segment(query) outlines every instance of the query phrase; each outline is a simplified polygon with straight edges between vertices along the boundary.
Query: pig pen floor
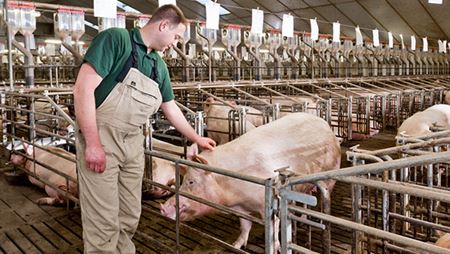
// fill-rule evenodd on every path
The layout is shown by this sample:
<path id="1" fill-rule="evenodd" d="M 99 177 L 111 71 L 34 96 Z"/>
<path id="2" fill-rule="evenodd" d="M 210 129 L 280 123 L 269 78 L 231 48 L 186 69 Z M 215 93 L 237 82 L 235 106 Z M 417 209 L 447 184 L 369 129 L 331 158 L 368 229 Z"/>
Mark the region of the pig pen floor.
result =
<path id="1" fill-rule="evenodd" d="M 79 208 L 75 207 L 68 210 L 64 207 L 37 206 L 33 201 L 46 195 L 44 191 L 25 182 L 10 183 L 2 172 L 0 178 L 0 253 L 83 253 L 81 221 Z M 218 242 L 205 236 L 204 232 L 231 244 L 239 234 L 239 223 L 236 217 L 223 214 L 219 214 L 200 219 L 181 226 L 180 253 L 235 253 Z M 137 253 L 171 253 L 176 246 L 174 222 L 159 215 L 159 201 L 143 200 L 144 206 L 139 226 L 138 231 L 133 239 L 137 249 Z M 332 196 L 332 213 L 343 218 L 349 218 L 349 211 L 351 204 L 350 186 L 343 184 L 337 184 Z M 348 166 L 344 156 L 349 147 L 361 143 L 361 148 L 373 150 L 395 145 L 393 133 L 384 132 L 368 140 L 347 142 L 342 145 L 343 166 Z M 332 253 L 350 253 L 351 245 L 351 232 L 333 226 L 332 231 Z M 264 253 L 264 231 L 262 226 L 256 225 L 252 229 L 248 245 L 244 250 L 250 253 Z M 320 232 L 314 232 L 312 236 L 313 250 L 321 253 L 321 243 Z M 4 172 L 12 168 L 5 162 L 3 157 L 0 171 Z M 299 242 L 306 240 L 299 238 Z"/>

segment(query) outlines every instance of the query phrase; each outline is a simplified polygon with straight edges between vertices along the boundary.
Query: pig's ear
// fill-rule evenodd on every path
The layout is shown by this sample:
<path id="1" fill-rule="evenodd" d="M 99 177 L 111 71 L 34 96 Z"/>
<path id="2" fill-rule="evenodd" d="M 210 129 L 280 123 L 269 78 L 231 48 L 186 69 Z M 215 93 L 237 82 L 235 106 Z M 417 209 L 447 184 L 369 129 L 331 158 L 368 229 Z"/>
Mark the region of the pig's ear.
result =
<path id="1" fill-rule="evenodd" d="M 33 154 L 33 147 L 27 143 L 23 141 L 25 140 L 23 139 L 22 138 L 21 142 L 24 149 L 27 155 L 32 156 Z"/>
<path id="2" fill-rule="evenodd" d="M 186 156 L 188 160 L 193 160 L 194 157 L 198 155 L 199 151 L 198 149 L 198 145 L 195 143 L 192 144 L 192 145 L 187 148 L 187 151 Z"/>
<path id="3" fill-rule="evenodd" d="M 205 102 L 205 104 L 208 104 L 206 105 L 214 103 L 215 101 L 213 97 L 208 97 Z"/>
<path id="4" fill-rule="evenodd" d="M 204 111 L 207 112 L 209 111 L 209 109 L 215 101 L 213 97 L 209 97 L 205 100 L 204 107 Z"/>
<path id="5" fill-rule="evenodd" d="M 27 154 L 27 155 L 32 156 L 33 154 L 33 150 L 34 150 L 32 145 L 28 145 L 27 143 L 26 147 L 24 142 L 24 147 Z"/>
<path id="6" fill-rule="evenodd" d="M 203 164 L 208 165 L 208 161 L 204 158 L 198 155 L 195 155 L 192 159 L 192 161 Z"/>

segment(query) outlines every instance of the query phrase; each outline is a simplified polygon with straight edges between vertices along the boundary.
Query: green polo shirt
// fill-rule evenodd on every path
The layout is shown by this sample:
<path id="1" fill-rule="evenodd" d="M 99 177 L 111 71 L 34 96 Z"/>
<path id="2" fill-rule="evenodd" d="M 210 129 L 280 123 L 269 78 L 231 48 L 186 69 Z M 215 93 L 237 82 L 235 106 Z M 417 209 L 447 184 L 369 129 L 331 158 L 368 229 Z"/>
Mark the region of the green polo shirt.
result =
<path id="1" fill-rule="evenodd" d="M 131 52 L 132 48 L 129 33 L 126 29 L 116 28 L 111 28 L 99 33 L 93 40 L 84 57 L 84 61 L 89 63 L 103 79 L 95 91 L 96 108 L 102 103 L 117 83 L 116 79 L 124 67 Z M 136 45 L 138 56 L 138 69 L 145 75 L 149 77 L 156 62 L 158 75 L 155 81 L 159 84 L 159 88 L 161 92 L 163 103 L 174 99 L 174 96 L 167 67 L 164 61 L 156 51 L 147 52 L 147 48 L 143 41 L 139 29 L 132 29 L 132 37 Z"/>

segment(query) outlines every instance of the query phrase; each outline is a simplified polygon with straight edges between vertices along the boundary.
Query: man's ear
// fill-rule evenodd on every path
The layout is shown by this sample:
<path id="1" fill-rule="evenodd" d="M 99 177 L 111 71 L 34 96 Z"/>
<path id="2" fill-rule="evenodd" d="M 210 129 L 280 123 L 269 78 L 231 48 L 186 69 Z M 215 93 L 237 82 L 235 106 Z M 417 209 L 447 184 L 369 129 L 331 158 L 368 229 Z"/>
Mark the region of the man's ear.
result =
<path id="1" fill-rule="evenodd" d="M 162 31 L 169 28 L 169 21 L 167 20 L 162 20 L 159 24 L 159 30 Z"/>

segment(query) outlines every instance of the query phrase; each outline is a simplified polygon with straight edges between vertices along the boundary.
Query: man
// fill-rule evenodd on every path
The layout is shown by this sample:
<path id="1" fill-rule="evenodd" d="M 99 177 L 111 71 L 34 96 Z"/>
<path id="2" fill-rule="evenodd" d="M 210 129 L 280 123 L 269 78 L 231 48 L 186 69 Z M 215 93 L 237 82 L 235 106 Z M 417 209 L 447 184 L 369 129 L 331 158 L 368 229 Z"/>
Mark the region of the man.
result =
<path id="1" fill-rule="evenodd" d="M 157 9 L 147 25 L 140 29 L 134 29 L 129 34 L 128 30 L 115 28 L 104 31 L 96 36 L 86 54 L 74 87 L 75 111 L 79 130 L 77 132 L 78 175 L 85 253 L 135 253 L 135 247 L 131 240 L 138 224 L 141 210 L 141 191 L 144 166 L 144 155 L 142 126 L 153 113 L 160 107 L 167 118 L 175 128 L 188 138 L 203 148 L 213 150 L 216 143 L 212 140 L 197 135 L 174 102 L 174 97 L 166 65 L 156 51 L 163 51 L 175 45 L 182 36 L 188 22 L 181 11 L 175 5 L 166 5 Z"/>

